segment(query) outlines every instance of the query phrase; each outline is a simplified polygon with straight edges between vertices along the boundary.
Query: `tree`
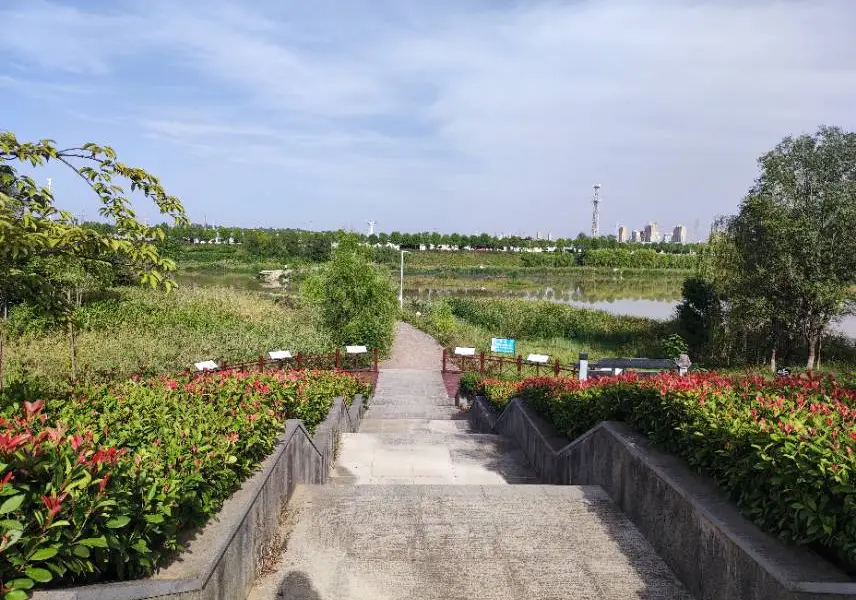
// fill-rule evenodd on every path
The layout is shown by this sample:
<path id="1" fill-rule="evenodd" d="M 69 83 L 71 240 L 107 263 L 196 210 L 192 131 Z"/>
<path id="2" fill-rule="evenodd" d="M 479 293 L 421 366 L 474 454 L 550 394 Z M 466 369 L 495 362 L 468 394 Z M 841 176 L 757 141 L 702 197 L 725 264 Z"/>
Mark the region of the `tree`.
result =
<path id="1" fill-rule="evenodd" d="M 164 240 L 163 229 L 140 223 L 120 182 L 129 182 L 130 191 L 139 193 L 153 202 L 160 212 L 181 226 L 188 222 L 179 199 L 167 194 L 156 177 L 139 168 L 128 166 L 118 161 L 115 151 L 109 147 L 88 143 L 78 147 L 59 149 L 52 139 L 31 143 L 21 142 L 10 132 L 0 131 L 0 316 L 5 316 L 9 302 L 27 300 L 70 322 L 76 298 L 68 285 L 81 285 L 93 272 L 116 265 L 116 257 L 121 257 L 134 278 L 153 287 L 172 288 L 174 284 L 167 276 L 175 267 L 175 262 L 161 255 L 153 242 Z M 99 214 L 111 224 L 110 230 L 80 224 L 70 213 L 56 208 L 52 192 L 38 185 L 32 178 L 17 171 L 16 162 L 35 168 L 45 166 L 50 160 L 62 164 L 83 179 L 101 203 Z M 0 360 L 0 386 L 3 380 Z M 0 328 L 0 348 L 3 333 Z"/>
<path id="2" fill-rule="evenodd" d="M 317 307 L 323 323 L 339 344 L 360 344 L 386 351 L 392 344 L 397 313 L 397 293 L 388 271 L 380 269 L 371 263 L 370 250 L 360 245 L 354 236 L 346 236 L 341 239 L 330 261 L 321 269 L 320 273 L 310 278 L 304 285 L 305 294 Z"/>
<path id="3" fill-rule="evenodd" d="M 848 311 L 848 291 L 856 280 L 856 135 L 834 127 L 820 127 L 815 134 L 786 138 L 771 151 L 760 158 L 761 175 L 741 204 L 739 213 L 728 221 L 725 230 L 727 243 L 720 245 L 719 262 L 725 262 L 724 295 L 732 305 L 729 312 L 749 314 L 765 332 L 774 366 L 777 348 L 789 349 L 794 333 L 803 339 L 807 347 L 806 367 L 810 369 L 815 366 L 821 338 L 831 321 Z"/>

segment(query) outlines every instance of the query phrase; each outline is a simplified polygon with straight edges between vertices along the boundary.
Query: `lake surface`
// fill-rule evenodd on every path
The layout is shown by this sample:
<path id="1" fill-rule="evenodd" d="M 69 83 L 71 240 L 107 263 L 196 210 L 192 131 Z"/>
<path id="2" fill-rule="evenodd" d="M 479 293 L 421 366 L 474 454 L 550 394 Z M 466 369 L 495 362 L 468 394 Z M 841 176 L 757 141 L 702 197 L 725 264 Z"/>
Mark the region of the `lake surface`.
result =
<path id="1" fill-rule="evenodd" d="M 409 287 L 405 276 L 405 297 L 423 299 L 450 296 L 521 298 L 531 300 L 543 300 L 566 303 L 575 306 L 604 310 L 613 314 L 637 316 L 663 320 L 671 318 L 680 299 L 682 281 L 678 279 L 610 278 L 571 277 L 545 285 L 509 288 L 508 282 L 485 281 L 476 279 L 457 278 L 437 286 L 423 287 Z M 252 274 L 233 273 L 219 274 L 183 274 L 175 277 L 180 286 L 222 286 L 255 291 L 279 292 L 294 291 L 288 286 L 273 286 L 260 281 Z M 833 327 L 851 337 L 856 338 L 856 316 L 848 316 Z"/>

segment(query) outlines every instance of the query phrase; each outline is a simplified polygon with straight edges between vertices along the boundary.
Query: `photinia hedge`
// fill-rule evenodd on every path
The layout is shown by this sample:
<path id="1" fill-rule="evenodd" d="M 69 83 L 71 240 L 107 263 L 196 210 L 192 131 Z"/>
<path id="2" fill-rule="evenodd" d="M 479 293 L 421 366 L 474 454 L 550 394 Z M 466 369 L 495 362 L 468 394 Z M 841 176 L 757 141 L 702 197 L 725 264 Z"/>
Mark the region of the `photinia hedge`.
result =
<path id="1" fill-rule="evenodd" d="M 699 374 L 681 377 L 671 373 L 646 378 L 631 374 L 582 382 L 573 379 L 531 378 L 510 385 L 504 381 L 482 380 L 477 391 L 488 397 L 495 406 L 503 407 L 510 397 L 522 398 L 573 439 L 603 420 L 619 420 L 631 424 L 661 448 L 684 458 L 692 468 L 713 478 L 748 518 L 770 533 L 797 544 L 810 546 L 852 573 L 856 570 L 856 471 L 856 392 L 851 385 L 842 385 L 831 377 L 804 375 L 769 380 L 761 377 L 728 378 L 712 374 Z"/>
<path id="2" fill-rule="evenodd" d="M 312 431 L 326 416 L 335 397 L 343 396 L 348 404 L 356 394 L 368 395 L 370 389 L 355 376 L 336 372 L 276 371 L 261 373 L 226 371 L 90 387 L 71 387 L 63 396 L 44 401 L 23 403 L 0 419 L 0 586 L 6 600 L 25 599 L 27 590 L 39 585 L 75 584 L 135 578 L 151 574 L 167 556 L 181 550 L 180 532 L 203 525 L 273 449 L 287 419 L 298 418 Z"/>

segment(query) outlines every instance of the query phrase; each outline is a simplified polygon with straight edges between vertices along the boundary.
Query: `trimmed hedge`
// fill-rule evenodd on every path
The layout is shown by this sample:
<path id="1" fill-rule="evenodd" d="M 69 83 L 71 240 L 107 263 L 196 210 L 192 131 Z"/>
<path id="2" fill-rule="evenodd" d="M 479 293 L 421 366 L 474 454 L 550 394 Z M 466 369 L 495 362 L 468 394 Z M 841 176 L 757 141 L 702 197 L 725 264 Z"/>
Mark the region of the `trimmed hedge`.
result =
<path id="1" fill-rule="evenodd" d="M 0 584 L 7 600 L 26 598 L 26 590 L 38 585 L 76 584 L 136 578 L 151 574 L 169 555 L 181 550 L 180 531 L 203 525 L 273 449 L 286 419 L 300 418 L 311 431 L 325 418 L 335 397 L 343 396 L 348 404 L 356 394 L 369 394 L 368 386 L 347 373 L 276 371 L 261 373 L 226 371 L 173 378 L 168 377 L 110 385 L 70 388 L 61 397 L 20 405 L 0 419 Z"/>
<path id="2" fill-rule="evenodd" d="M 728 378 L 712 374 L 698 374 L 685 377 L 669 374 L 643 378 L 631 374 L 582 382 L 574 379 L 533 378 L 512 384 L 485 379 L 477 387 L 495 406 L 502 407 L 510 397 L 520 397 L 551 421 L 563 433 L 574 439 L 604 419 L 628 422 L 662 449 L 683 457 L 692 468 L 712 478 L 748 518 L 767 531 L 792 543 L 810 546 L 851 573 L 856 572 L 856 408 L 856 392 L 828 377 L 798 376 L 768 380 L 760 377 Z"/>

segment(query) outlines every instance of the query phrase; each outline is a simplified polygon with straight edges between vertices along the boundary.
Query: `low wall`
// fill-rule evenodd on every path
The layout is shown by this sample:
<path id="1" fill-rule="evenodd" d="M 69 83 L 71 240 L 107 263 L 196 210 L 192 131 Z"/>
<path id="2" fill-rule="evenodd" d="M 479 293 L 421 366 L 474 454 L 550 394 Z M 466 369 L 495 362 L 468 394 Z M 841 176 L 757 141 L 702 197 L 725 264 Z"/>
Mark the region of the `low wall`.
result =
<path id="1" fill-rule="evenodd" d="M 289 420 L 272 453 L 261 464 L 257 473 L 247 480 L 224 504 L 218 515 L 187 542 L 185 551 L 155 575 L 145 579 L 36 592 L 31 595 L 33 600 L 139 600 L 153 598 L 168 600 L 233 600 L 245 598 L 253 586 L 262 558 L 274 540 L 280 515 L 297 485 L 325 483 L 334 460 L 340 433 L 357 431 L 366 405 L 362 397 L 357 396 L 349 408 L 340 397 L 335 401 L 326 418 L 311 437 L 300 420 Z"/>
<path id="2" fill-rule="evenodd" d="M 482 432 L 492 431 L 516 439 L 545 484 L 600 485 L 647 539 L 689 590 L 698 600 L 856 600 L 856 582 L 808 550 L 790 546 L 763 532 L 742 516 L 711 481 L 691 471 L 681 459 L 655 449 L 647 439 L 622 423 L 603 422 L 571 443 L 521 400 L 515 400 L 499 415 L 484 398 L 474 398 L 469 414 L 473 429 Z"/>

